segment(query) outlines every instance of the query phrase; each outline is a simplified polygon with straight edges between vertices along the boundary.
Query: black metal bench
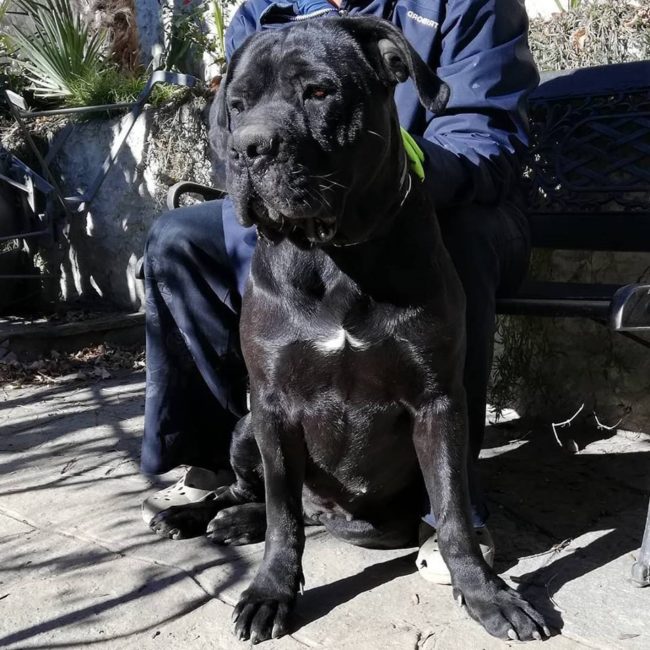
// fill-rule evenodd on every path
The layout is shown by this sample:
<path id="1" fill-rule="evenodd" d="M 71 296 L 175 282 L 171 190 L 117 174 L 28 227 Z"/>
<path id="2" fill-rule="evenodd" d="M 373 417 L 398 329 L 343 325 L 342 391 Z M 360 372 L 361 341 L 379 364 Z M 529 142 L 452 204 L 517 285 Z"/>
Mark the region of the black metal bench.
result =
<path id="1" fill-rule="evenodd" d="M 533 247 L 572 250 L 650 252 L 650 61 L 573 70 L 547 76 L 533 96 L 531 104 L 531 145 L 526 182 Z M 527 281 L 516 297 L 498 300 L 499 313 L 542 316 L 578 316 L 596 319 L 617 332 L 650 331 L 650 284 L 609 285 Z"/>
<path id="2" fill-rule="evenodd" d="M 650 253 L 650 61 L 644 61 L 567 71 L 545 76 L 531 100 L 531 148 L 525 178 L 533 247 L 551 249 Z M 511 315 L 581 317 L 593 319 L 650 348 L 650 343 L 634 333 L 650 330 L 650 284 L 633 283 L 625 285 L 532 281 L 526 281 L 517 296 L 500 299 L 497 304 L 498 313 Z M 641 550 L 632 572 L 632 581 L 641 586 L 650 586 L 650 509 Z"/>

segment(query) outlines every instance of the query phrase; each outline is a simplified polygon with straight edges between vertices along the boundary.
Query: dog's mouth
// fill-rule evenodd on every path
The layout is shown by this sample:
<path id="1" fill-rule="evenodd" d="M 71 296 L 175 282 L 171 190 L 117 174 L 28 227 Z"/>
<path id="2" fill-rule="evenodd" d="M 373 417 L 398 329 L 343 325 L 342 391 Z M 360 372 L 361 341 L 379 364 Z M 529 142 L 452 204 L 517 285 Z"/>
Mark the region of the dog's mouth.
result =
<path id="1" fill-rule="evenodd" d="M 270 230 L 280 235 L 289 236 L 295 235 L 303 238 L 313 245 L 323 245 L 329 243 L 335 236 L 337 232 L 337 220 L 336 216 L 317 214 L 296 214 L 296 210 L 292 210 L 289 216 L 276 208 L 268 205 L 260 198 L 256 196 L 249 203 L 249 213 L 254 223 L 268 235 Z"/>
<path id="2" fill-rule="evenodd" d="M 336 218 L 329 217 L 327 218 L 306 218 L 296 223 L 295 227 L 302 229 L 304 235 L 311 244 L 324 244 L 329 243 L 335 237 L 337 230 L 337 223 Z"/>

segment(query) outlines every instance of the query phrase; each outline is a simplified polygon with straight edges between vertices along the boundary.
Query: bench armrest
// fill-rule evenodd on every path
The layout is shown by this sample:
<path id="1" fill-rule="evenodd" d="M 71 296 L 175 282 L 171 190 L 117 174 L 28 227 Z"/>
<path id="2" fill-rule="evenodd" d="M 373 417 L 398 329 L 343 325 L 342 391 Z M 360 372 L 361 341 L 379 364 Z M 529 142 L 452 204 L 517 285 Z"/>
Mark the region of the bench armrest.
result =
<path id="1" fill-rule="evenodd" d="M 610 328 L 615 331 L 650 331 L 650 284 L 631 284 L 622 287 L 615 292 L 612 298 L 610 310 Z"/>
<path id="2" fill-rule="evenodd" d="M 171 186 L 168 191 L 166 203 L 169 210 L 177 209 L 180 204 L 180 199 L 183 194 L 191 193 L 200 195 L 205 201 L 221 199 L 227 194 L 223 190 L 216 188 L 189 181 L 181 181 Z"/>

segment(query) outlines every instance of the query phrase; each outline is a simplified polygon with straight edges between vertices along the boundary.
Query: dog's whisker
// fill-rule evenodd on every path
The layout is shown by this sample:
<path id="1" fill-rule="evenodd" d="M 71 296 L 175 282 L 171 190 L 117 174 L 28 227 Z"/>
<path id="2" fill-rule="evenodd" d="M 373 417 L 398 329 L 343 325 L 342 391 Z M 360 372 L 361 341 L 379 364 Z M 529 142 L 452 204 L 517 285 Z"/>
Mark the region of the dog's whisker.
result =
<path id="1" fill-rule="evenodd" d="M 348 189 L 347 186 L 337 183 L 333 183 L 327 184 L 323 183 L 319 183 L 318 188 L 319 186 L 319 190 L 324 191 L 329 191 L 336 187 L 340 187 L 342 189 Z"/>
<path id="2" fill-rule="evenodd" d="M 320 176 L 314 175 L 310 177 L 313 180 L 323 180 L 329 183 L 328 188 L 337 187 L 344 189 L 348 189 L 348 186 L 341 183 L 337 181 L 327 178 L 328 175 Z"/>
<path id="3" fill-rule="evenodd" d="M 336 183 L 337 181 L 332 180 L 331 177 L 335 175 L 336 172 L 329 172 L 331 173 L 318 175 L 319 174 L 312 174 L 309 178 L 315 179 L 328 180 L 331 182 Z"/>
<path id="4" fill-rule="evenodd" d="M 325 207 L 330 210 L 332 209 L 332 205 L 320 191 L 316 191 L 308 190 L 308 194 L 313 198 L 319 203 L 321 207 Z"/>
<path id="5" fill-rule="evenodd" d="M 331 210 L 332 206 L 330 202 L 324 195 L 322 191 L 317 191 L 317 195 L 320 200 L 322 205 L 326 206 L 327 208 Z M 329 189 L 324 187 L 324 190 Z"/>

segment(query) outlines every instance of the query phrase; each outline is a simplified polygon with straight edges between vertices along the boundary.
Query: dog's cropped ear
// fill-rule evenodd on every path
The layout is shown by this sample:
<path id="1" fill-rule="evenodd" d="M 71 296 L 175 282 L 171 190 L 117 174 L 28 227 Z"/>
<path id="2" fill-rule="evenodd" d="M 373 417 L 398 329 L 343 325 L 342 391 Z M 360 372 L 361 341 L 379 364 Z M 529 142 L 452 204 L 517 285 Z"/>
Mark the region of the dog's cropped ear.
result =
<path id="1" fill-rule="evenodd" d="M 420 101 L 424 107 L 434 114 L 438 114 L 443 111 L 450 97 L 450 88 L 429 67 L 411 45 L 401 32 L 389 22 L 372 17 L 346 19 L 353 31 L 360 35 L 367 45 L 369 41 L 376 46 L 379 58 L 378 62 L 382 69 L 379 71 L 389 83 L 397 84 L 405 81 L 410 77 L 416 87 Z"/>

